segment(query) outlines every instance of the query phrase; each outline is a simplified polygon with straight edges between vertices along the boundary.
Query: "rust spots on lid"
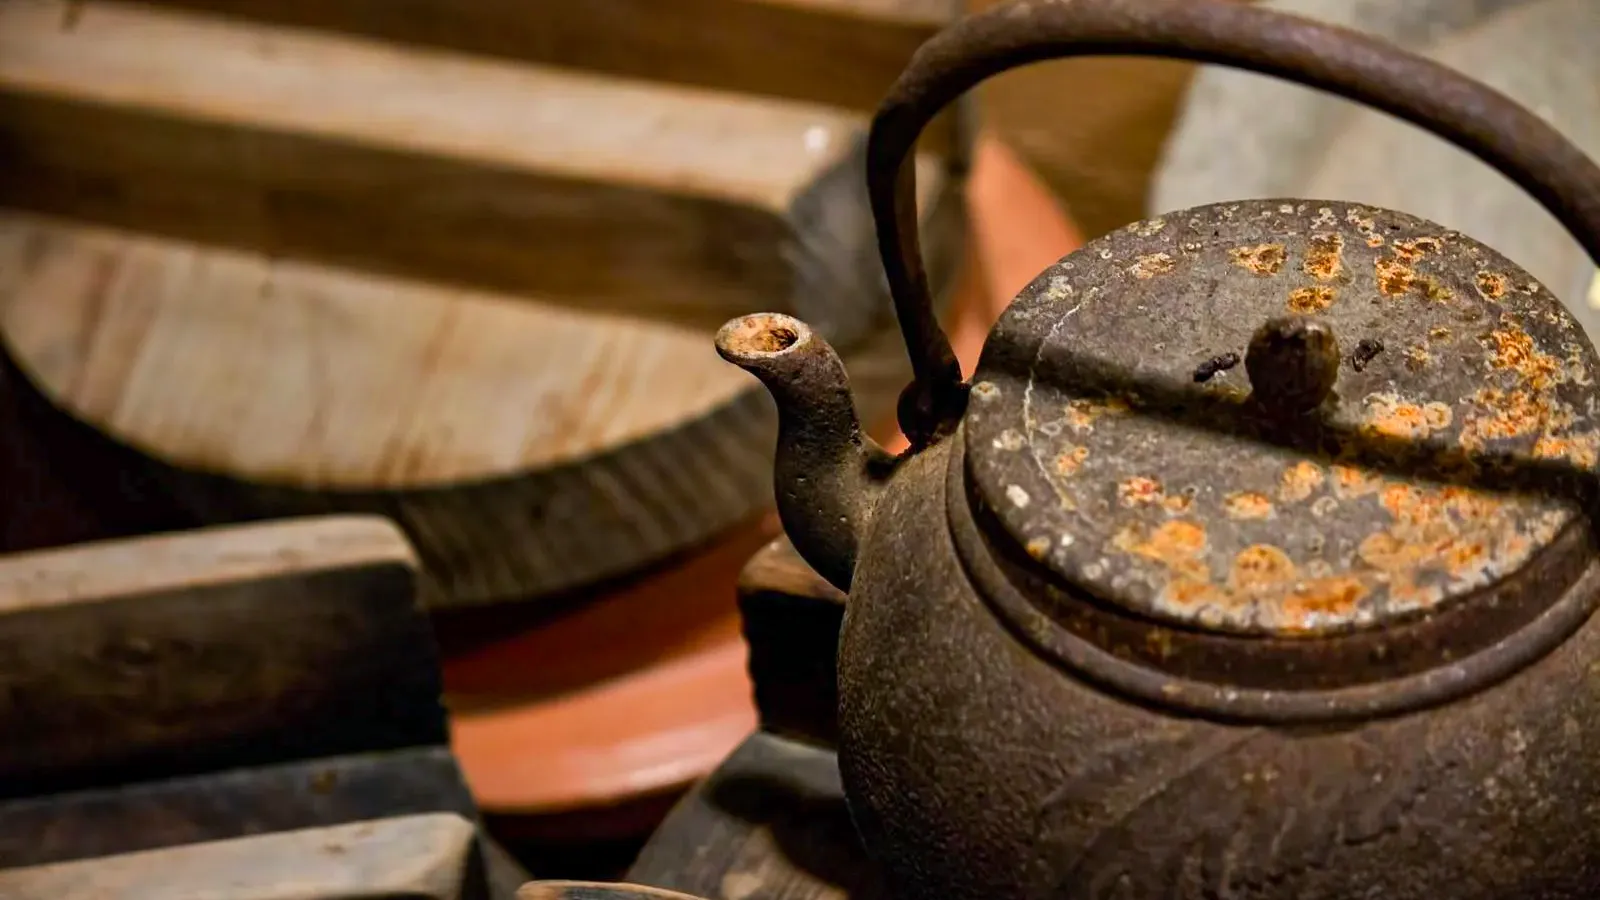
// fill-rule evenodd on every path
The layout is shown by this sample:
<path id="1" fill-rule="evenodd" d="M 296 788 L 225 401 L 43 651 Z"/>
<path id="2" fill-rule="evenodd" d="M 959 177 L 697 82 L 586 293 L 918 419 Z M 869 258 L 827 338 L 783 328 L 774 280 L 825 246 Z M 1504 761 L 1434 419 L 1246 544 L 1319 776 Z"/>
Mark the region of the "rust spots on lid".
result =
<path id="1" fill-rule="evenodd" d="M 1351 499 L 1373 493 L 1381 483 L 1381 477 L 1368 469 L 1346 464 L 1335 464 L 1332 468 L 1333 483 L 1336 495 L 1342 499 Z"/>
<path id="2" fill-rule="evenodd" d="M 1107 398 L 1102 400 L 1090 399 L 1076 399 L 1069 402 L 1065 415 L 1066 424 L 1075 431 L 1092 431 L 1094 421 L 1102 416 L 1113 416 L 1125 414 L 1129 409 L 1128 403 L 1120 398 Z"/>
<path id="3" fill-rule="evenodd" d="M 1532 337 L 1513 320 L 1507 317 L 1502 320 L 1502 326 L 1488 334 L 1483 341 L 1490 352 L 1489 363 L 1495 369 L 1513 371 L 1526 381 L 1529 387 L 1536 391 L 1546 390 L 1565 380 L 1564 366 L 1561 360 L 1538 349 Z"/>
<path id="4" fill-rule="evenodd" d="M 1371 592 L 1370 587 L 1358 578 L 1351 576 L 1326 576 L 1297 583 L 1281 601 L 1285 630 L 1292 632 L 1306 632 L 1314 630 L 1324 621 L 1345 621 L 1357 615 L 1363 602 Z"/>
<path id="5" fill-rule="evenodd" d="M 1230 518 L 1238 520 L 1252 520 L 1269 518 L 1273 512 L 1273 503 L 1266 495 L 1255 492 L 1236 492 L 1228 495 L 1224 500 L 1224 510 Z"/>
<path id="6" fill-rule="evenodd" d="M 1112 542 L 1118 549 L 1162 564 L 1170 568 L 1193 573 L 1205 571 L 1201 560 L 1207 541 L 1206 529 L 1190 519 L 1174 519 L 1160 525 L 1145 538 L 1139 524 L 1131 524 L 1120 531 Z"/>
<path id="7" fill-rule="evenodd" d="M 1471 398 L 1478 408 L 1469 414 L 1465 420 L 1460 439 L 1463 446 L 1472 451 L 1484 450 L 1488 442 L 1515 438 L 1543 431 L 1556 430 L 1571 424 L 1572 416 L 1570 408 L 1542 392 L 1485 388 L 1474 393 Z"/>
<path id="8" fill-rule="evenodd" d="M 1481 296 L 1488 300 L 1497 301 L 1505 295 L 1509 288 L 1509 279 L 1505 274 L 1485 271 L 1477 273 L 1475 280 L 1477 290 Z"/>
<path id="9" fill-rule="evenodd" d="M 1549 460 L 1564 460 L 1576 466 L 1587 469 L 1594 468 L 1600 453 L 1600 436 L 1593 433 L 1586 433 L 1572 436 L 1557 437 L 1548 435 L 1541 436 L 1532 448 L 1532 455 L 1537 458 Z"/>
<path id="10" fill-rule="evenodd" d="M 1367 413 L 1363 425 L 1363 432 L 1392 438 L 1409 439 L 1425 438 L 1434 432 L 1447 428 L 1453 420 L 1453 412 L 1449 406 L 1438 402 L 1417 403 L 1405 400 L 1393 393 L 1375 393 L 1366 398 Z"/>
<path id="11" fill-rule="evenodd" d="M 1417 344 L 1408 348 L 1404 353 L 1407 367 L 1410 371 L 1421 371 L 1432 360 L 1432 356 L 1425 346 Z"/>
<path id="12" fill-rule="evenodd" d="M 1285 502 L 1298 502 L 1306 499 L 1322 485 L 1325 477 L 1323 470 L 1319 465 L 1309 461 L 1302 461 L 1286 468 L 1280 480 L 1279 499 Z"/>
<path id="13" fill-rule="evenodd" d="M 1042 561 L 1047 555 L 1051 545 L 1051 539 L 1041 536 L 1030 539 L 1025 545 L 1025 549 L 1029 556 L 1038 561 Z"/>
<path id="14" fill-rule="evenodd" d="M 1138 257 L 1134 265 L 1129 268 L 1130 274 L 1139 279 L 1148 279 L 1171 272 L 1177 264 L 1169 254 L 1162 252 Z"/>
<path id="15" fill-rule="evenodd" d="M 1380 257 L 1374 262 L 1376 279 L 1379 290 L 1386 296 L 1395 297 L 1403 295 L 1411 289 L 1415 280 L 1415 272 L 1404 261 L 1391 257 Z"/>
<path id="16" fill-rule="evenodd" d="M 1163 491 L 1159 482 L 1148 477 L 1134 476 L 1120 482 L 1117 490 L 1119 502 L 1125 507 L 1135 507 L 1159 503 L 1163 497 Z"/>
<path id="17" fill-rule="evenodd" d="M 1411 240 L 1398 240 L 1393 243 L 1393 252 L 1400 258 L 1409 263 L 1414 263 L 1422 259 L 1426 254 L 1437 251 L 1441 245 L 1437 238 L 1429 237 L 1419 237 Z"/>
<path id="18" fill-rule="evenodd" d="M 1193 502 L 1192 496 L 1182 493 L 1174 493 L 1167 496 L 1162 502 L 1162 506 L 1168 513 L 1181 514 L 1188 512 Z"/>
<path id="19" fill-rule="evenodd" d="M 1058 474 L 1064 477 L 1071 477 L 1077 473 L 1089 454 L 1088 448 L 1081 446 L 1075 446 L 1058 455 L 1055 462 L 1055 467 Z"/>
<path id="20" fill-rule="evenodd" d="M 1259 276 L 1275 275 L 1280 271 L 1287 257 L 1286 248 L 1283 244 L 1268 243 L 1257 245 L 1233 248 L 1229 252 L 1232 259 L 1235 264 Z"/>
<path id="21" fill-rule="evenodd" d="M 1335 233 L 1315 234 L 1310 241 L 1303 264 L 1303 272 L 1319 280 L 1329 281 L 1338 279 L 1343 271 L 1343 254 L 1344 240 L 1342 235 Z"/>
<path id="22" fill-rule="evenodd" d="M 1288 554 L 1278 547 L 1266 544 L 1257 544 L 1248 547 L 1238 553 L 1231 566 L 1228 578 L 1229 589 L 1242 594 L 1257 593 L 1268 588 L 1279 588 L 1297 577 L 1297 569 Z"/>
<path id="23" fill-rule="evenodd" d="M 1335 299 L 1336 293 L 1334 288 L 1326 286 L 1302 287 L 1291 292 L 1288 298 L 1287 307 L 1291 312 L 1306 314 L 1311 314 L 1323 311 L 1330 307 Z"/>

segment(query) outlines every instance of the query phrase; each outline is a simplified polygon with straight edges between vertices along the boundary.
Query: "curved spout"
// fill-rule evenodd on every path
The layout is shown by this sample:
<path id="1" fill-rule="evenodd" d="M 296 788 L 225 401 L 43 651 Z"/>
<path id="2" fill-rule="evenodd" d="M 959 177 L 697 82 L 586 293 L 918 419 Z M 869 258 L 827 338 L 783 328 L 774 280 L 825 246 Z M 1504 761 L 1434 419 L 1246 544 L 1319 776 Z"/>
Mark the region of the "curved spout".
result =
<path id="1" fill-rule="evenodd" d="M 785 315 L 764 313 L 735 318 L 722 327 L 715 338 L 720 356 L 759 377 L 775 400 L 780 418 L 774 477 L 776 502 L 782 523 L 796 550 L 815 570 L 840 590 L 849 591 L 859 543 L 873 502 L 876 485 L 872 470 L 889 460 L 886 453 L 862 433 L 842 361 L 830 345 L 803 322 Z"/>

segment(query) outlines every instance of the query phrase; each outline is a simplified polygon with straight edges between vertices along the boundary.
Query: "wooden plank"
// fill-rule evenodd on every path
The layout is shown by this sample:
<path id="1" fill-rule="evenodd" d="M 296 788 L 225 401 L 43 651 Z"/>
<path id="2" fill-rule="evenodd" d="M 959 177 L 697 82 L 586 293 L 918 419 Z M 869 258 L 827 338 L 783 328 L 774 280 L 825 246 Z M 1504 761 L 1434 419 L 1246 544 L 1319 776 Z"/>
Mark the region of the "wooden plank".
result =
<path id="1" fill-rule="evenodd" d="M 391 523 L 371 517 L 331 517 L 136 538 L 0 557 L 0 720 L 9 736 L 0 745 L 0 796 L 25 795 L 252 763 L 445 742 L 445 727 L 431 633 L 415 602 L 415 561 L 402 535 Z"/>
<path id="2" fill-rule="evenodd" d="M 836 758 L 832 752 L 758 732 L 733 753 L 713 775 L 687 795 L 662 823 L 625 877 L 628 881 L 715 900 L 886 900 L 890 895 L 877 868 L 870 863 L 859 844 L 844 801 Z"/>
<path id="3" fill-rule="evenodd" d="M 797 265 L 837 271 L 867 262 L 850 256 L 871 239 L 859 190 L 862 117 L 810 104 L 616 79 L 99 0 L 9 0 L 0 7 L 0 140 L 8 159 L 0 175 L 0 202 L 191 239 L 496 289 L 550 294 L 585 309 L 609 309 L 706 327 L 762 304 L 828 303 L 831 297 L 808 281 Z M 846 296 L 840 302 L 872 308 L 862 297 Z"/>
<path id="4" fill-rule="evenodd" d="M 104 468 L 155 479 L 188 515 L 210 522 L 338 510 L 380 513 L 402 524 L 424 560 L 428 602 L 468 605 L 545 595 L 613 576 L 707 540 L 770 503 L 770 457 L 775 425 L 770 401 L 754 380 L 708 353 L 709 334 L 642 319 L 586 312 L 528 297 L 471 291 L 229 251 L 16 213 L 0 213 L 0 324 L 17 365 L 49 402 L 147 456 L 130 462 L 125 447 L 65 428 L 57 452 L 106 460 Z M 870 338 L 845 349 L 865 417 L 886 413 L 910 375 L 893 329 L 879 321 Z M 840 301 L 839 312 L 876 322 L 877 283 L 866 278 L 872 247 L 864 243 L 854 277 L 818 267 L 815 289 Z M 936 284 L 950 284 L 962 223 L 958 202 L 929 221 Z M 835 332 L 857 327 L 816 309 Z"/>
<path id="5" fill-rule="evenodd" d="M 614 883 L 568 881 L 537 881 L 524 886 L 517 892 L 517 900 L 701 900 L 684 894 L 640 885 Z"/>
<path id="6" fill-rule="evenodd" d="M 183 6 L 283 24 L 350 31 L 408 43 L 430 44 L 581 69 L 806 100 L 868 110 L 874 108 L 917 47 L 960 8 L 958 0 L 538 0 L 476 0 L 467 4 L 434 0 L 166 0 Z"/>
<path id="7" fill-rule="evenodd" d="M 446 812 L 476 819 L 476 809 L 449 747 L 438 745 L 384 752 L 364 753 L 275 763 L 0 801 L 0 867 L 30 866 L 149 850 L 185 844 L 339 824 L 391 816 Z"/>
<path id="8" fill-rule="evenodd" d="M 749 646 L 749 669 L 762 728 L 778 734 L 831 746 L 837 738 L 838 685 L 837 676 L 838 645 L 847 597 L 813 571 L 799 556 L 786 536 L 777 538 L 752 557 L 740 575 L 738 596 L 745 638 Z"/>
<path id="9" fill-rule="evenodd" d="M 62 900 L 160 900 L 191 897 L 224 897 L 233 900 L 478 900 L 484 896 L 483 883 L 471 881 L 475 829 L 469 821 L 448 813 L 383 819 L 352 824 L 225 840 L 46 866 L 0 870 L 0 896 Z"/>

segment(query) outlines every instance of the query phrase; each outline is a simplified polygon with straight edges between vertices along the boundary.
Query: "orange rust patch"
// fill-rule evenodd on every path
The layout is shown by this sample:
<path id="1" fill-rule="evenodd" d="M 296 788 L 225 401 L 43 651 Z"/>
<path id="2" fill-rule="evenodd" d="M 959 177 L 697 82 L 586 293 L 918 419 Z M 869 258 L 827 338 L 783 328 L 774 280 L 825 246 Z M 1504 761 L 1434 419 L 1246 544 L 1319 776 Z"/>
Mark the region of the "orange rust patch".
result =
<path id="1" fill-rule="evenodd" d="M 1303 271 L 1308 275 L 1325 281 L 1337 279 L 1343 272 L 1342 254 L 1344 243 L 1341 234 L 1317 234 L 1311 238 L 1303 265 Z"/>
<path id="2" fill-rule="evenodd" d="M 1383 294 L 1393 297 L 1403 295 L 1411 289 L 1415 280 L 1415 273 L 1405 262 L 1392 257 L 1380 257 L 1375 262 L 1375 276 L 1379 289 Z"/>
<path id="3" fill-rule="evenodd" d="M 1323 484 L 1324 474 L 1320 466 L 1308 461 L 1302 461 L 1285 470 L 1280 480 L 1279 495 L 1280 499 L 1286 502 L 1298 502 L 1306 499 Z"/>
<path id="4" fill-rule="evenodd" d="M 1450 406 L 1437 402 L 1429 402 L 1423 406 L 1424 417 L 1428 427 L 1434 430 L 1441 430 L 1449 427 L 1453 420 L 1453 412 Z"/>
<path id="5" fill-rule="evenodd" d="M 1161 603 L 1180 609 L 1191 610 L 1201 607 L 1223 604 L 1227 598 L 1217 586 L 1208 581 L 1199 578 L 1181 577 L 1173 580 L 1162 590 Z"/>
<path id="6" fill-rule="evenodd" d="M 1274 275 L 1280 271 L 1286 259 L 1286 250 L 1283 244 L 1268 244 L 1233 248 L 1229 252 L 1235 264 L 1259 276 Z"/>
<path id="7" fill-rule="evenodd" d="M 1427 348 L 1421 345 L 1413 345 L 1405 351 L 1406 365 L 1412 371 L 1421 371 L 1428 363 L 1432 361 L 1432 357 Z"/>
<path id="8" fill-rule="evenodd" d="M 1372 234 L 1367 236 L 1366 241 L 1367 245 L 1372 248 L 1376 248 L 1381 246 L 1384 244 L 1384 240 L 1380 235 Z"/>
<path id="9" fill-rule="evenodd" d="M 1551 399 L 1547 394 L 1516 390 L 1481 389 L 1472 395 L 1472 400 L 1483 407 L 1483 411 L 1469 415 L 1462 430 L 1461 442 L 1468 450 L 1482 450 L 1487 441 L 1510 439 L 1543 431 L 1557 430 L 1571 424 L 1572 416 L 1570 408 Z"/>
<path id="10" fill-rule="evenodd" d="M 1138 279 L 1149 279 L 1172 271 L 1175 267 L 1176 263 L 1169 254 L 1163 252 L 1138 257 L 1134 265 L 1128 271 Z"/>
<path id="11" fill-rule="evenodd" d="M 1224 509 L 1229 517 L 1235 519 L 1262 519 L 1270 517 L 1273 512 L 1273 505 L 1270 499 L 1263 494 L 1252 492 L 1237 492 L 1228 495 L 1224 501 Z"/>
<path id="12" fill-rule="evenodd" d="M 1280 586 L 1295 579 L 1298 571 L 1289 556 L 1280 548 L 1263 543 L 1245 548 L 1234 558 L 1229 575 L 1229 587 L 1238 593 L 1256 593 L 1268 588 Z"/>
<path id="13" fill-rule="evenodd" d="M 1336 293 L 1332 287 L 1322 286 L 1295 289 L 1288 297 L 1287 306 L 1290 311 L 1305 314 L 1320 312 L 1330 307 L 1335 299 Z"/>
<path id="14" fill-rule="evenodd" d="M 1441 244 L 1436 238 L 1428 237 L 1420 237 L 1409 241 L 1396 241 L 1393 245 L 1394 253 L 1403 260 L 1413 263 L 1421 259 L 1428 253 L 1437 251 Z"/>
<path id="15" fill-rule="evenodd" d="M 1513 371 L 1528 381 L 1528 386 L 1536 391 L 1543 391 L 1565 381 L 1565 371 L 1561 360 L 1538 349 L 1532 337 L 1513 321 L 1506 319 L 1501 328 L 1492 331 L 1485 341 L 1491 351 L 1490 364 L 1497 369 Z"/>
<path id="16" fill-rule="evenodd" d="M 1185 513 L 1192 507 L 1192 497 L 1184 494 L 1173 494 L 1166 497 L 1162 502 L 1163 508 L 1170 513 L 1179 514 Z"/>
<path id="17" fill-rule="evenodd" d="M 1381 479 L 1377 474 L 1355 466 L 1337 464 L 1332 467 L 1334 490 L 1340 498 L 1345 499 L 1363 496 L 1375 492 L 1381 483 Z"/>
<path id="18" fill-rule="evenodd" d="M 1050 549 L 1051 543 L 1050 539 L 1045 537 L 1036 537 L 1031 539 L 1026 543 L 1025 548 L 1030 557 L 1036 560 L 1042 561 L 1045 557 Z"/>
<path id="19" fill-rule="evenodd" d="M 1119 533 L 1113 542 L 1120 549 L 1163 564 L 1169 567 L 1186 569 L 1194 566 L 1205 549 L 1207 537 L 1205 529 L 1191 520 L 1176 519 L 1164 523 L 1154 530 L 1147 539 L 1139 539 L 1137 526 L 1133 526 Z"/>
<path id="20" fill-rule="evenodd" d="M 1066 410 L 1065 420 L 1067 425 L 1077 431 L 1085 431 L 1092 430 L 1093 422 L 1102 416 L 1111 416 L 1125 414 L 1129 408 L 1127 403 L 1119 398 L 1107 398 L 1102 400 L 1090 399 L 1078 399 L 1070 401 Z"/>
<path id="21" fill-rule="evenodd" d="M 1121 504 L 1126 507 L 1142 506 L 1160 502 L 1163 496 L 1163 491 L 1159 482 L 1148 477 L 1134 476 L 1125 480 L 1118 485 L 1118 497 Z"/>
<path id="22" fill-rule="evenodd" d="M 1438 428 L 1446 427 L 1449 423 L 1449 409 L 1441 404 L 1433 403 L 1425 405 L 1401 400 L 1396 394 L 1370 394 L 1366 399 L 1368 412 L 1362 429 L 1368 433 L 1392 438 L 1411 439 L 1425 438 Z M 1443 410 L 1444 425 L 1435 424 L 1441 419 L 1440 409 Z"/>
<path id="23" fill-rule="evenodd" d="M 1085 447 L 1079 446 L 1062 453 L 1056 458 L 1055 465 L 1057 473 L 1064 477 L 1070 477 L 1076 474 L 1089 454 L 1089 450 Z"/>
<path id="24" fill-rule="evenodd" d="M 1567 437 L 1554 437 L 1547 435 L 1540 437 L 1531 453 L 1537 458 L 1552 460 L 1564 460 L 1583 468 L 1593 468 L 1600 456 L 1600 436 L 1591 433 L 1582 435 Z"/>
<path id="25" fill-rule="evenodd" d="M 1498 300 L 1504 296 L 1509 288 L 1509 279 L 1504 274 L 1492 272 L 1478 272 L 1475 281 L 1478 292 L 1486 299 Z"/>
<path id="26" fill-rule="evenodd" d="M 1370 593 L 1369 587 L 1357 578 L 1348 576 L 1332 576 L 1309 580 L 1296 585 L 1282 601 L 1282 608 L 1291 630 L 1309 630 L 1315 627 L 1317 618 L 1330 617 L 1347 620 Z"/>
<path id="27" fill-rule="evenodd" d="M 1429 330 L 1428 335 L 1430 339 L 1439 340 L 1445 340 L 1450 338 L 1452 333 L 1448 327 L 1444 326 L 1435 326 Z"/>

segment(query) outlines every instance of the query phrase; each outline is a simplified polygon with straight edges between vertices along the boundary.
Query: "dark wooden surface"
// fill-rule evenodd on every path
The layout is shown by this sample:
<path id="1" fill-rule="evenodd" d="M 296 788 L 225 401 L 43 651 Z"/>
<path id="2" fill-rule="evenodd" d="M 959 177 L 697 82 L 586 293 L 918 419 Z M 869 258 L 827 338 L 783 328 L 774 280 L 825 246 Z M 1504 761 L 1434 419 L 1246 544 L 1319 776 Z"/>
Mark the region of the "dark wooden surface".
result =
<path id="1" fill-rule="evenodd" d="M 714 774 L 685 797 L 663 823 L 627 874 L 627 880 L 714 900 L 881 900 L 887 897 L 875 868 L 867 861 L 854 835 L 839 781 L 836 757 L 829 751 L 765 733 L 753 734 Z"/>
<path id="2" fill-rule="evenodd" d="M 415 559 L 394 525 L 372 518 L 331 517 L 125 539 L 0 557 L 0 721 L 8 736 L 0 745 L 0 797 L 36 795 L 253 764 L 446 743 L 447 735 L 431 631 L 415 600 Z"/>
<path id="3" fill-rule="evenodd" d="M 740 575 L 739 598 L 744 634 L 749 647 L 749 668 L 762 727 L 771 732 L 829 745 L 835 740 L 837 711 L 837 649 L 846 596 L 815 573 L 798 555 L 787 537 L 780 536 L 754 555 Z"/>
<path id="4" fill-rule="evenodd" d="M 472 822 L 449 813 L 389 818 L 357 824 L 300 830 L 202 843 L 164 850 L 0 871 L 0 897 L 64 900 L 168 900 L 183 897 L 222 897 L 233 900 L 487 900 L 487 887 L 472 864 L 475 836 Z"/>

